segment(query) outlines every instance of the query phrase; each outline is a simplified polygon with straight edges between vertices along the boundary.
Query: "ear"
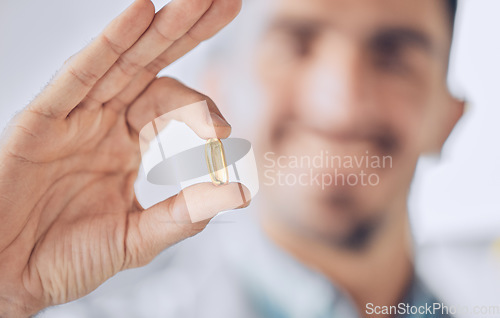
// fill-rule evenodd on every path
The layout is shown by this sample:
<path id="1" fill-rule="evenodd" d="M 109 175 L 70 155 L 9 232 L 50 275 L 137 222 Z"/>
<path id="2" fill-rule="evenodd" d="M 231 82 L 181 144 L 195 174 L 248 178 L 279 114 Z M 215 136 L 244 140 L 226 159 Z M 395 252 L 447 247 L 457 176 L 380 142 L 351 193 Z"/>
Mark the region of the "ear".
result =
<path id="1" fill-rule="evenodd" d="M 443 107 L 440 110 L 432 129 L 433 133 L 429 134 L 430 140 L 428 140 L 428 152 L 440 154 L 444 145 L 444 144 L 450 135 L 456 125 L 463 115 L 465 110 L 465 101 L 457 99 L 448 93 L 440 107 Z"/>

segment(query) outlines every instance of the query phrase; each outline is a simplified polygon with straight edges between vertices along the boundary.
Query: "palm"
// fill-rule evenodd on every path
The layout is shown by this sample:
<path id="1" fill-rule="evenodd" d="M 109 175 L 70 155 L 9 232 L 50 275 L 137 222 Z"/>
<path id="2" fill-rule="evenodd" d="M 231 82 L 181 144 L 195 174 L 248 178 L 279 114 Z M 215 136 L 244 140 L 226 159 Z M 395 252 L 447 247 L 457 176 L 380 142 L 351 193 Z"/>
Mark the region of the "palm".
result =
<path id="1" fill-rule="evenodd" d="M 181 193 L 147 210 L 143 209 L 136 201 L 133 187 L 140 161 L 138 134 L 141 128 L 156 117 L 177 107 L 208 98 L 171 79 L 156 79 L 156 73 L 215 33 L 235 16 L 241 4 L 239 0 L 184 0 L 173 1 L 155 15 L 150 1 L 138 0 L 81 53 L 72 58 L 48 87 L 11 123 L 0 149 L 0 285 L 0 316 L 31 314 L 48 305 L 67 302 L 87 294 L 120 270 L 145 264 L 163 249 L 184 238 L 199 232 L 208 221 L 191 223 Z M 190 189 L 203 204 L 204 219 L 210 219 L 216 212 L 241 206 L 240 188 L 232 185 L 216 188 L 211 185 L 199 184 Z M 204 127 L 198 127 L 207 114 L 195 114 L 191 127 L 203 138 L 226 137 L 230 132 L 229 125 L 215 129 L 216 136 L 203 135 Z M 186 16 L 182 6 L 188 3 L 192 6 L 192 16 Z M 208 100 L 210 111 L 220 114 L 216 106 Z M 3 313 L 3 307 L 11 309 Z"/>
<path id="2" fill-rule="evenodd" d="M 141 209 L 135 205 L 133 186 L 140 157 L 137 142 L 130 136 L 123 115 L 109 112 L 110 121 L 84 137 L 78 135 L 68 138 L 68 132 L 64 133 L 60 141 L 50 139 L 54 144 L 63 145 L 66 150 L 61 156 L 40 164 L 37 158 L 29 159 L 27 155 L 21 153 L 16 157 L 22 167 L 29 161 L 29 169 L 36 175 L 43 175 L 42 180 L 47 183 L 42 186 L 50 191 L 30 195 L 31 207 L 26 219 L 29 225 L 36 226 L 34 248 L 28 260 L 19 260 L 21 265 L 28 264 L 29 269 L 24 275 L 30 279 L 27 283 L 30 293 L 54 303 L 60 303 L 80 297 L 94 289 L 102 282 L 127 266 L 137 264 L 126 264 L 126 235 L 129 216 Z M 24 141 L 26 149 L 33 149 L 43 136 L 30 136 Z M 66 277 L 70 277 L 63 289 L 58 284 Z M 79 120 L 81 125 L 86 126 L 92 124 L 73 117 L 69 120 Z M 37 188 L 36 180 L 25 180 Z M 49 147 L 47 154 L 58 153 Z M 72 291 L 68 294 L 61 294 L 61 290 Z M 31 231 L 28 225 L 24 230 Z"/>

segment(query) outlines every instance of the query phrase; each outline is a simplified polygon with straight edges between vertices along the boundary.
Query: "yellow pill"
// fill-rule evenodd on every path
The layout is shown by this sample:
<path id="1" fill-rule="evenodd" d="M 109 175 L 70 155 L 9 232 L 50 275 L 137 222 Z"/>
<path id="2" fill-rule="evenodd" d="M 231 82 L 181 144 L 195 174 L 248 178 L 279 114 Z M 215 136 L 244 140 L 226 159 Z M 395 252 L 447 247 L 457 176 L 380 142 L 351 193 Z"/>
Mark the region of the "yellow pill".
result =
<path id="1" fill-rule="evenodd" d="M 209 174 L 213 184 L 217 186 L 220 185 L 227 184 L 229 181 L 227 165 L 223 145 L 219 139 L 213 138 L 208 140 L 207 141 L 205 147 L 205 158 L 207 163 Z"/>

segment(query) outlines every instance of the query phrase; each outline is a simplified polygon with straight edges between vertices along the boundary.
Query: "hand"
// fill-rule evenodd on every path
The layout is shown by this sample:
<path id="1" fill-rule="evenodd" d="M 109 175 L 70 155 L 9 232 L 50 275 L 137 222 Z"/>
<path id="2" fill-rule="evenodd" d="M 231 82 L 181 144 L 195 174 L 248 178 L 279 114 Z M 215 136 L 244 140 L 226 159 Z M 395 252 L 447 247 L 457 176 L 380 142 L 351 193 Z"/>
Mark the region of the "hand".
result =
<path id="1" fill-rule="evenodd" d="M 210 99 L 169 78 L 155 78 L 159 71 L 213 35 L 236 16 L 241 6 L 241 0 L 174 0 L 156 13 L 150 0 L 137 0 L 117 18 L 87 47 L 67 61 L 56 77 L 27 108 L 10 123 L 0 146 L 0 317 L 18 317 L 31 315 L 48 306 L 67 302 L 86 295 L 120 270 L 146 264 L 165 248 L 200 231 L 216 213 L 240 206 L 242 186 L 236 183 L 218 187 L 205 183 L 189 187 L 179 194 L 145 210 L 137 202 L 133 188 L 140 162 L 138 134 L 142 127 L 157 117 L 175 108 L 206 99 L 211 112 L 223 117 Z M 216 137 L 207 135 L 207 114 L 200 113 L 184 119 L 202 139 Z M 191 223 L 184 198 L 185 191 L 202 203 L 197 214 L 205 217 L 206 221 Z M 223 139 L 230 134 L 231 127 L 220 118 L 215 134 Z"/>

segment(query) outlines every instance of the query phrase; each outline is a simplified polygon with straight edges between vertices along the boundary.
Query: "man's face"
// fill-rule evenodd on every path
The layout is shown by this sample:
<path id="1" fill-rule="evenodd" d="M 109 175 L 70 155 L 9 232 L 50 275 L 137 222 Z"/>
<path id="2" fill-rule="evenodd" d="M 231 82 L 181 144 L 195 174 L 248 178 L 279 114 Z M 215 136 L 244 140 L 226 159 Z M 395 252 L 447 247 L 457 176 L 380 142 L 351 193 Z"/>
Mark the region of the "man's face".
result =
<path id="1" fill-rule="evenodd" d="M 272 21 L 259 49 L 259 72 L 268 103 L 260 123 L 261 135 L 259 152 L 263 169 L 261 179 L 271 205 L 268 212 L 274 219 L 298 230 L 336 243 L 351 244 L 358 241 L 398 212 L 403 212 L 407 193 L 419 154 L 428 151 L 438 151 L 460 115 L 460 105 L 449 95 L 446 85 L 446 76 L 451 34 L 451 24 L 444 0 L 426 0 L 411 1 L 391 0 L 275 0 Z"/>

